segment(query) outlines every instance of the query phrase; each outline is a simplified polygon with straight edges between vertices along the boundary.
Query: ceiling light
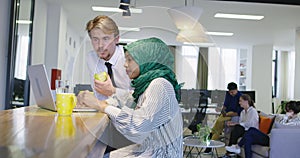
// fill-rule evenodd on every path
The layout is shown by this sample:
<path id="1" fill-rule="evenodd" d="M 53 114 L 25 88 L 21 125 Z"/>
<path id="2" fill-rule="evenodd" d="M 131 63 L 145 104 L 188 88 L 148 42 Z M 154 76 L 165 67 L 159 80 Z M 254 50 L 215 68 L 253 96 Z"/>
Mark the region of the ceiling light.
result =
<path id="1" fill-rule="evenodd" d="M 188 45 L 188 46 L 192 45 L 193 46 L 206 47 L 212 47 L 216 46 L 215 43 L 195 43 L 191 42 L 193 43 L 189 42 L 183 42 L 184 45 Z"/>
<path id="2" fill-rule="evenodd" d="M 120 3 L 120 5 L 125 5 L 129 6 L 130 2 L 130 0 L 121 0 Z"/>
<path id="3" fill-rule="evenodd" d="M 122 16 L 126 17 L 130 17 L 131 15 L 130 9 L 129 8 L 125 11 L 123 11 Z"/>
<path id="4" fill-rule="evenodd" d="M 234 14 L 220 13 L 216 13 L 214 17 L 219 18 L 226 18 L 235 19 L 239 19 L 254 20 L 260 20 L 264 18 L 264 16 L 256 15 L 250 15 Z"/>
<path id="5" fill-rule="evenodd" d="M 203 43 L 208 42 L 207 36 L 206 35 L 203 30 L 196 28 L 192 28 L 194 29 L 184 29 L 180 30 L 176 37 L 176 40 L 180 42 L 184 42 L 197 43 Z"/>
<path id="6" fill-rule="evenodd" d="M 119 43 L 129 43 L 137 41 L 139 39 L 130 39 L 120 38 L 119 41 Z"/>
<path id="7" fill-rule="evenodd" d="M 21 24 L 31 24 L 33 22 L 29 20 L 16 20 L 16 23 Z"/>
<path id="8" fill-rule="evenodd" d="M 112 7 L 106 7 L 92 6 L 92 10 L 94 11 L 109 12 L 116 12 L 120 13 L 124 11 L 118 8 Z M 130 8 L 130 12 L 133 13 L 142 13 L 142 9 L 134 8 Z"/>
<path id="9" fill-rule="evenodd" d="M 128 10 L 129 8 L 129 6 L 127 5 L 120 5 L 119 8 L 119 10 L 120 8 L 123 12 Z"/>
<path id="10" fill-rule="evenodd" d="M 140 31 L 140 28 L 136 28 L 126 27 L 118 27 L 120 31 Z"/>
<path id="11" fill-rule="evenodd" d="M 169 9 L 168 8 L 168 12 L 170 16 L 173 20 L 175 24 L 178 29 L 189 29 L 194 27 L 198 21 L 202 13 L 202 9 L 197 7 L 190 7 L 184 6 L 186 7 L 177 7 Z"/>
<path id="12" fill-rule="evenodd" d="M 206 32 L 207 35 L 222 36 L 233 36 L 233 33 L 229 32 Z"/>
<path id="13" fill-rule="evenodd" d="M 198 20 L 202 13 L 202 9 L 201 8 L 190 6 L 192 7 L 186 6 L 184 7 L 178 7 L 170 9 L 168 9 L 168 12 L 170 16 L 173 20 L 176 26 L 179 31 L 176 37 L 176 40 L 180 42 L 193 42 L 200 43 L 207 42 L 208 40 L 207 35 L 206 35 L 203 27 L 198 21 Z"/>

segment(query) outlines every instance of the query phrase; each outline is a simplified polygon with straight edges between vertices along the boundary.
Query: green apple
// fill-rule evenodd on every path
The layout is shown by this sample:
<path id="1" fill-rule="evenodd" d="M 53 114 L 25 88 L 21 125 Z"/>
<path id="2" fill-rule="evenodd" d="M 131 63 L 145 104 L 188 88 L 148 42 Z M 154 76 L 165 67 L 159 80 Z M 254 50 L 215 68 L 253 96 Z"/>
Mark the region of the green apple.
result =
<path id="1" fill-rule="evenodd" d="M 107 75 L 109 75 L 105 72 L 102 72 L 94 74 L 94 77 L 95 79 L 100 81 L 103 82 L 107 80 Z"/>

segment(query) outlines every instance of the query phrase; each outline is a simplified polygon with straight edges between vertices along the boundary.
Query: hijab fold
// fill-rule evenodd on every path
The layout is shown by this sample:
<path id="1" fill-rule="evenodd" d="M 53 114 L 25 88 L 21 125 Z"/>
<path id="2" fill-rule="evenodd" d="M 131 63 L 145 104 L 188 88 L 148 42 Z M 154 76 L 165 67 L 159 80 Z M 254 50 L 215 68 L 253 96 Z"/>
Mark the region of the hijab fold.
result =
<path id="1" fill-rule="evenodd" d="M 137 103 L 139 96 L 144 93 L 147 88 L 151 82 L 153 80 L 160 77 L 165 79 L 169 81 L 173 86 L 176 96 L 177 101 L 180 102 L 180 97 L 179 92 L 181 87 L 178 83 L 174 71 L 174 57 L 168 46 L 164 42 L 157 38 L 152 38 L 144 39 L 128 44 L 125 48 L 139 66 L 140 68 L 140 74 L 137 78 L 132 80 L 131 86 L 135 88 L 133 95 L 135 99 L 135 103 Z"/>

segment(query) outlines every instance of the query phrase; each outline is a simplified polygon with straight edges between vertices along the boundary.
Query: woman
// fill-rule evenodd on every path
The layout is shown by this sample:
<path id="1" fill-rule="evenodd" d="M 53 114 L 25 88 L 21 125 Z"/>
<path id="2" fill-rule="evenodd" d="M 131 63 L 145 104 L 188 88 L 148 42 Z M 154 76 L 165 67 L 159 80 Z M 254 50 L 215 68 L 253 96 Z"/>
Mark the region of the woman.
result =
<path id="1" fill-rule="evenodd" d="M 238 139 L 239 138 L 243 136 L 248 130 L 248 129 L 252 127 L 258 129 L 259 127 L 259 118 L 257 110 L 256 110 L 252 100 L 250 96 L 248 94 L 244 94 L 240 96 L 239 103 L 244 110 L 241 112 L 239 120 L 239 123 L 229 121 L 227 124 L 229 126 L 233 126 L 233 129 L 230 134 L 229 145 L 236 144 Z M 228 152 L 222 157 L 225 158 L 230 157 Z"/>
<path id="2" fill-rule="evenodd" d="M 269 146 L 269 136 L 266 134 L 255 128 L 250 128 L 237 145 L 227 146 L 226 145 L 226 150 L 232 152 L 239 154 L 241 150 L 240 151 L 240 147 L 244 146 L 245 152 L 245 157 L 247 158 L 251 158 L 252 156 L 251 145 L 256 145 Z M 300 111 L 300 102 L 292 101 L 291 101 L 286 104 L 286 114 L 284 115 L 276 115 L 276 117 L 275 121 L 279 123 L 284 125 L 299 126 L 300 124 L 300 117 L 297 115 Z"/>
<path id="3" fill-rule="evenodd" d="M 179 158 L 183 156 L 182 143 L 182 115 L 178 104 L 179 100 L 179 91 L 180 87 L 178 84 L 173 71 L 174 59 L 167 45 L 158 38 L 150 38 L 134 42 L 126 46 L 127 51 L 125 54 L 126 59 L 125 66 L 127 74 L 132 80 L 131 84 L 135 89 L 133 94 L 122 93 L 113 89 L 114 93 L 110 98 L 104 101 L 97 100 L 93 95 L 87 93 L 83 93 L 77 98 L 80 105 L 95 108 L 107 114 L 118 131 L 124 135 L 128 139 L 135 143 L 135 144 L 114 151 L 110 153 L 109 157 L 174 157 Z M 106 82 L 111 82 L 109 77 Z M 130 103 L 132 108 L 127 108 Z"/>

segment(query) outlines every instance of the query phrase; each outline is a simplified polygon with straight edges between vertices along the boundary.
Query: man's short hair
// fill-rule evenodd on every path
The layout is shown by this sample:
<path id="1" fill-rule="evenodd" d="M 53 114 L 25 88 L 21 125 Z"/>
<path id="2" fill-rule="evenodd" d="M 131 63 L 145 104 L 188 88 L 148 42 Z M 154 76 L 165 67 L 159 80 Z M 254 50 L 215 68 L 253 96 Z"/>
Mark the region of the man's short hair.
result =
<path id="1" fill-rule="evenodd" d="M 237 84 L 233 82 L 229 82 L 231 83 L 228 83 L 227 89 L 230 91 L 231 90 L 237 90 Z"/>
<path id="2" fill-rule="evenodd" d="M 99 28 L 100 29 L 106 34 L 114 34 L 115 37 L 119 36 L 119 30 L 117 24 L 109 17 L 104 15 L 100 15 L 91 20 L 86 24 L 86 30 L 87 30 L 89 34 L 91 30 L 95 28 Z"/>

